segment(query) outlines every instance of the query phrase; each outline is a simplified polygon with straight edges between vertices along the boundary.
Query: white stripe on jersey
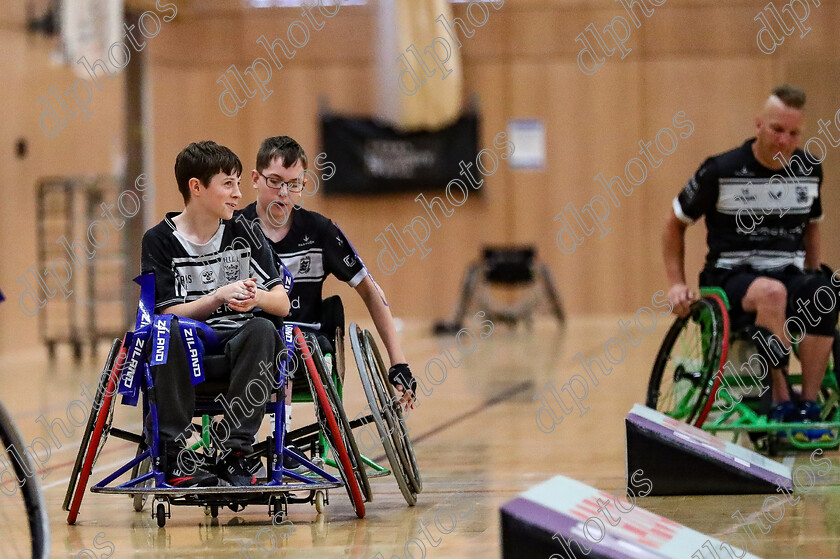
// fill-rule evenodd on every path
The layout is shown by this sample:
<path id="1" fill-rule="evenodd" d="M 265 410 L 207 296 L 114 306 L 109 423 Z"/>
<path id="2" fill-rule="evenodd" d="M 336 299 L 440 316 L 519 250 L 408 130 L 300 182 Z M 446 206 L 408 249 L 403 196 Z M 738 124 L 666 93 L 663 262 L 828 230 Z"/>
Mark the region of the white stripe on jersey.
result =
<path id="1" fill-rule="evenodd" d="M 818 179 L 814 177 L 800 177 L 795 181 L 777 176 L 769 178 L 720 178 L 719 183 L 719 193 L 716 208 L 721 214 L 736 215 L 740 211 L 747 211 L 780 214 L 788 213 L 801 215 L 810 213 L 813 201 L 818 195 Z"/>
<path id="2" fill-rule="evenodd" d="M 674 213 L 679 220 L 687 225 L 692 225 L 696 220 L 689 217 L 685 214 L 679 201 L 679 197 L 675 197 L 673 201 L 672 205 Z"/>
<path id="3" fill-rule="evenodd" d="M 369 274 L 369 273 L 366 267 L 363 267 L 348 283 L 349 286 L 354 288 L 358 286 Z"/>
<path id="4" fill-rule="evenodd" d="M 185 297 L 187 302 L 194 300 L 218 288 L 240 280 L 247 279 L 250 269 L 250 249 L 231 249 L 204 256 L 195 256 L 172 258 L 172 268 L 176 275 L 176 296 Z"/>
<path id="5" fill-rule="evenodd" d="M 722 252 L 715 263 L 715 267 L 729 269 L 735 268 L 739 266 L 748 265 L 757 270 L 768 270 L 781 269 L 789 265 L 793 265 L 800 269 L 804 269 L 805 261 L 805 251 L 800 251 L 790 252 L 782 251 L 760 250 L 742 251 Z"/>
<path id="6" fill-rule="evenodd" d="M 321 281 L 325 278 L 324 259 L 322 250 L 313 248 L 303 251 L 289 254 L 285 253 L 279 253 L 278 255 L 284 264 L 292 274 L 295 282 L 312 282 Z"/>

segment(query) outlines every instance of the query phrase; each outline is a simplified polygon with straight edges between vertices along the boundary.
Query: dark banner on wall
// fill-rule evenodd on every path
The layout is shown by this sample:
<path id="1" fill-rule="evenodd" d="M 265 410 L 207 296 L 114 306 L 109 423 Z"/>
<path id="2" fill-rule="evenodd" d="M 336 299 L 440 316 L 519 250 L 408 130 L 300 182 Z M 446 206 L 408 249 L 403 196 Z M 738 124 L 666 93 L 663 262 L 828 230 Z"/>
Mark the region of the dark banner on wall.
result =
<path id="1" fill-rule="evenodd" d="M 448 182 L 458 177 L 461 170 L 459 162 L 475 162 L 478 150 L 478 117 L 474 114 L 467 114 L 448 127 L 436 131 L 402 132 L 367 118 L 348 118 L 332 115 L 322 116 L 321 125 L 323 151 L 336 167 L 336 175 L 323 183 L 326 194 L 375 194 L 410 191 L 415 192 L 445 188 Z"/>

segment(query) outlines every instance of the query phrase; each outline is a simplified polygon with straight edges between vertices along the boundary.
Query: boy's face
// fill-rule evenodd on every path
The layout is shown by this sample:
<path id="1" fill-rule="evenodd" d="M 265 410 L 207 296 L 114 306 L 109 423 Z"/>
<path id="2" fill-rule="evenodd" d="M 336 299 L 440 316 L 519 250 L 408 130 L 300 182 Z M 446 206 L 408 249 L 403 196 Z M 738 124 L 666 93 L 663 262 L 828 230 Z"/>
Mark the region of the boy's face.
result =
<path id="1" fill-rule="evenodd" d="M 283 166 L 282 158 L 276 158 L 261 173 L 255 170 L 251 172 L 254 188 L 258 191 L 257 198 L 257 205 L 266 210 L 272 204 L 271 213 L 274 221 L 285 222 L 286 217 L 289 216 L 294 206 L 300 199 L 301 194 L 299 190 L 295 192 L 291 191 L 286 185 L 299 183 L 299 187 L 304 186 L 306 179 L 303 165 L 299 160 L 293 165 L 287 168 Z"/>
<path id="2" fill-rule="evenodd" d="M 212 176 L 209 183 L 206 187 L 201 185 L 197 178 L 190 179 L 191 197 L 191 203 L 195 203 L 201 207 L 204 212 L 211 216 L 226 220 L 232 219 L 234 211 L 238 205 L 241 196 L 239 175 L 231 175 L 221 172 Z"/>

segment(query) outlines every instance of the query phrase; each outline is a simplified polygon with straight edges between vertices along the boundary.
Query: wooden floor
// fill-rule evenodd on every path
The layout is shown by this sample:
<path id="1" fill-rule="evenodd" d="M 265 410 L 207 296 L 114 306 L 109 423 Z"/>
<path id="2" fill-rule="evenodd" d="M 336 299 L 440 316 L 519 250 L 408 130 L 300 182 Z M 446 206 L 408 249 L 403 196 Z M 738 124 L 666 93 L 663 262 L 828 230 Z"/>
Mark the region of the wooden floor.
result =
<path id="1" fill-rule="evenodd" d="M 590 408 L 582 418 L 575 411 L 548 435 L 537 428 L 535 394 L 551 381 L 558 389 L 571 375 L 583 372 L 573 356 L 602 354 L 605 341 L 619 333 L 618 316 L 573 319 L 565 336 L 560 337 L 551 321 L 539 321 L 532 332 L 497 325 L 491 336 L 480 340 L 471 355 L 462 357 L 454 347 L 445 380 L 423 399 L 408 421 L 425 486 L 416 507 L 407 507 L 392 477 L 373 480 L 375 500 L 367 504 L 367 518 L 356 520 L 344 490 L 333 490 L 327 511 L 319 516 L 311 505 L 291 505 L 289 514 L 295 530 L 274 530 L 277 548 L 270 556 L 305 558 L 499 557 L 499 506 L 518 493 L 559 473 L 611 492 L 622 486 L 625 473 L 624 417 L 634 402 L 642 402 L 650 367 L 669 320 L 662 319 L 650 335 L 640 335 L 639 347 L 629 347 L 624 361 L 590 391 L 585 403 Z M 56 432 L 62 448 L 53 448 L 43 485 L 51 519 L 53 557 L 107 557 L 113 546 L 113 557 L 269 557 L 271 524 L 265 507 L 252 506 L 237 514 L 225 509 L 215 521 L 196 508 L 174 507 L 165 529 L 158 529 L 148 510 L 136 514 L 128 497 L 87 494 L 76 526 L 67 526 L 61 503 L 81 433 L 78 428 L 71 438 Z M 80 396 L 79 381 L 94 381 L 105 355 L 77 366 L 63 353 L 54 367 L 38 354 L 0 357 L 0 396 L 10 408 L 27 442 L 46 434 L 35 418 L 65 417 L 67 403 Z M 840 453 L 827 454 L 835 466 L 794 506 L 785 506 L 782 519 L 748 545 L 750 552 L 762 558 L 840 558 Z M 641 498 L 638 505 L 712 536 L 724 539 L 740 525 L 732 516 L 739 510 L 749 522 L 760 515 L 765 496 Z M 404 346 L 415 374 L 424 375 L 425 364 L 442 351 L 426 324 L 408 324 L 403 332 Z M 0 507 L 0 557 L 11 556 L 25 546 L 7 496 L 1 496 Z M 99 459 L 93 480 L 134 451 L 128 443 L 111 439 Z M 347 408 L 351 417 L 362 409 L 362 391 L 354 364 L 348 358 Z M 138 427 L 137 409 L 120 407 L 114 424 Z M 309 420 L 310 411 L 303 405 L 295 406 L 295 425 Z M 424 540 L 425 555 L 414 545 L 404 546 L 412 537 Z M 788 462 L 808 463 L 808 454 L 787 457 Z M 264 551 L 251 546 L 259 532 Z M 685 558 L 699 556 L 687 548 Z M 441 375 L 432 365 L 430 374 Z"/>

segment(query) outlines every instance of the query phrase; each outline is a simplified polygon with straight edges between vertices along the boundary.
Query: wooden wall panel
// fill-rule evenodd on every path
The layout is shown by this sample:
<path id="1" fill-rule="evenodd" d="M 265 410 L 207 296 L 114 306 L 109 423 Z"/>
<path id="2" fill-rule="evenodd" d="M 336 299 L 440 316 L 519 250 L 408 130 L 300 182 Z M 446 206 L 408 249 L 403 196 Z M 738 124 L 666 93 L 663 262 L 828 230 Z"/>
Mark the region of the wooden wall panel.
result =
<path id="1" fill-rule="evenodd" d="M 840 61 L 833 40 L 840 18 L 840 2 L 825 1 L 809 15 L 807 37 L 788 36 L 772 55 L 763 54 L 754 43 L 758 25 L 752 18 L 764 8 L 765 0 L 670 2 L 654 10 L 626 44 L 634 49 L 623 61 L 614 55 L 590 77 L 577 68 L 578 43 L 573 40 L 590 22 L 601 28 L 625 10 L 612 0 L 506 0 L 501 10 L 490 9 L 488 22 L 462 43 L 465 100 L 476 94 L 483 114 L 480 147 L 484 147 L 515 118 L 541 118 L 546 124 L 548 161 L 542 172 L 512 170 L 505 162 L 476 195 L 431 233 L 427 258 L 414 254 L 391 276 L 378 272 L 376 237 L 390 222 L 401 229 L 423 211 L 411 193 L 378 198 L 322 197 L 307 199 L 308 207 L 333 217 L 353 240 L 399 316 L 440 317 L 450 314 L 464 270 L 485 243 L 534 243 L 552 269 L 570 313 L 633 311 L 649 302 L 653 291 L 667 288 L 660 258 L 660 228 L 672 198 L 705 157 L 735 147 L 753 132 L 753 117 L 773 84 L 787 80 L 801 84 L 809 94 L 806 138 L 816 132 L 816 118 L 832 118 L 840 104 L 835 85 L 840 77 Z M 320 31 L 311 31 L 309 43 L 272 75 L 269 100 L 257 95 L 232 119 L 219 112 L 217 79 L 232 63 L 242 70 L 266 52 L 254 41 L 260 36 L 285 38 L 289 24 L 301 17 L 298 9 L 243 10 L 240 3 L 216 1 L 179 3 L 179 19 L 166 25 L 148 47 L 152 113 L 152 161 L 149 167 L 157 186 L 152 219 L 182 206 L 172 172 L 175 156 L 186 143 L 210 137 L 233 148 L 250 171 L 261 138 L 284 133 L 300 139 L 312 157 L 320 152 L 317 114 L 320 97 L 337 113 L 373 114 L 375 110 L 375 9 L 347 6 Z M 0 130 L 0 163 L 16 185 L 15 205 L 3 207 L 0 234 L 22 242 L 0 244 L 0 286 L 12 300 L 0 308 L 3 327 L 0 331 L 0 350 L 35 345 L 35 321 L 19 315 L 15 279 L 35 260 L 34 182 L 40 175 L 109 172 L 121 162 L 122 142 L 122 80 L 107 81 L 90 106 L 97 112 L 85 124 L 76 118 L 56 139 L 45 138 L 38 128 L 37 98 L 53 84 L 65 90 L 75 79 L 70 70 L 49 63 L 51 44 L 20 32 L 23 14 L 19 9 L 0 16 L 0 45 L 7 54 L 0 62 L 6 82 L 16 84 L 3 108 L 4 125 Z M 590 235 L 572 255 L 563 254 L 555 245 L 559 223 L 552 220 L 569 203 L 579 209 L 603 189 L 592 179 L 598 173 L 623 177 L 626 162 L 637 155 L 639 139 L 650 140 L 680 110 L 695 124 L 695 131 L 626 198 L 610 208 L 607 236 Z M 824 242 L 825 259 L 840 264 L 840 224 L 832 212 L 840 197 L 831 186 L 840 172 L 839 159 L 832 149 L 826 162 Z M 705 232 L 702 224 L 689 229 L 688 276 L 694 282 L 705 253 Z M 18 135 L 30 139 L 30 157 L 15 160 L 11 147 Z M 248 173 L 243 178 L 243 204 L 255 199 Z M 350 317 L 362 313 L 361 303 L 353 296 L 346 299 Z M 453 14 L 464 19 L 466 6 L 458 4 Z M 328 288 L 349 293 L 334 282 Z"/>
<path id="2" fill-rule="evenodd" d="M 803 135 L 803 142 L 815 135 L 825 143 L 828 154 L 822 165 L 826 179 L 822 188 L 823 206 L 827 218 L 821 223 L 823 260 L 831 264 L 834 269 L 840 267 L 840 220 L 837 215 L 840 204 L 840 190 L 837 185 L 840 184 L 840 146 L 832 147 L 824 135 L 819 134 L 818 120 L 831 122 L 829 129 L 836 139 L 840 138 L 838 134 L 840 119 L 835 120 L 835 116 L 840 112 L 840 91 L 836 88 L 840 80 L 840 60 L 798 60 L 786 63 L 784 71 L 785 76 L 792 81 L 808 84 L 808 93 L 806 125 Z"/>
<path id="3" fill-rule="evenodd" d="M 4 53 L 0 60 L 0 74 L 4 78 L 5 89 L 0 130 L 0 163 L 4 176 L 2 191 L 5 202 L 0 209 L 0 287 L 8 300 L 0 306 L 0 352 L 38 346 L 37 317 L 23 315 L 18 305 L 19 295 L 25 288 L 16 282 L 36 261 L 36 181 L 40 177 L 57 175 L 111 173 L 121 166 L 123 129 L 122 112 L 122 78 L 104 79 L 101 91 L 93 88 L 93 97 L 87 109 L 94 112 L 85 123 L 80 114 L 67 123 L 57 136 L 49 138 L 42 133 L 39 124 L 43 106 L 38 104 L 38 99 L 54 86 L 62 93 L 79 77 L 68 67 L 54 65 L 50 57 L 52 43 L 44 39 L 27 35 L 18 28 L 20 20 L 0 22 L 0 44 Z M 15 145 L 20 138 L 26 142 L 29 151 L 23 159 L 15 156 Z M 85 267 L 73 270 L 78 274 L 86 273 Z"/>

